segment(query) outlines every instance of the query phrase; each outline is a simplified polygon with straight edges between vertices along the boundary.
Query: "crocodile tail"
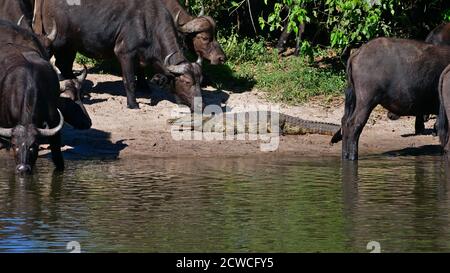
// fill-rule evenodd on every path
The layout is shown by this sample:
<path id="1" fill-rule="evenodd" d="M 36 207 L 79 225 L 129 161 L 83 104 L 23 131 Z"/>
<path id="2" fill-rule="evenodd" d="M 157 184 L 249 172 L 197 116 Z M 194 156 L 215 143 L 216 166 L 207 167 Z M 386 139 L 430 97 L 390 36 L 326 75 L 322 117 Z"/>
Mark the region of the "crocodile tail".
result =
<path id="1" fill-rule="evenodd" d="M 336 130 L 340 129 L 339 125 L 330 123 L 320 122 L 305 120 L 295 117 L 284 115 L 285 120 L 284 123 L 283 133 L 287 135 L 295 135 L 312 134 L 316 134 L 332 136 Z"/>

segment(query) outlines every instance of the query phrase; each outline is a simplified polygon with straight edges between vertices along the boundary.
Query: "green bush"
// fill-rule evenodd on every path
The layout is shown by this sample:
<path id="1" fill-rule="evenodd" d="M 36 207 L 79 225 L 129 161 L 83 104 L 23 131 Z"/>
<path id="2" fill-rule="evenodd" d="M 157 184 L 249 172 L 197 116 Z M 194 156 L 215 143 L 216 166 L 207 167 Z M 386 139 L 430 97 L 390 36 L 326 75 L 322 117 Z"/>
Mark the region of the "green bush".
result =
<path id="1" fill-rule="evenodd" d="M 305 48 L 309 43 L 314 47 L 316 42 L 324 43 L 323 39 L 318 41 L 317 36 L 325 34 L 328 38 L 325 45 L 336 49 L 340 49 L 365 42 L 375 37 L 382 36 L 392 36 L 418 38 L 424 38 L 428 32 L 444 20 L 450 20 L 450 1 L 446 0 L 315 0 L 240 0 L 236 1 L 216 0 L 187 0 L 188 8 L 195 14 L 204 6 L 207 12 L 216 18 L 223 32 L 237 27 L 239 36 L 252 34 L 239 32 L 243 25 L 249 25 L 253 23 L 247 10 L 252 9 L 253 18 L 260 27 L 257 32 L 257 36 L 263 36 L 266 42 L 277 42 L 280 31 L 286 29 L 297 34 L 301 25 L 305 23 L 307 31 L 303 38 Z M 250 35 L 250 39 L 258 37 Z M 184 5 L 187 1 L 182 1 Z"/>
<path id="2" fill-rule="evenodd" d="M 301 103 L 313 96 L 334 96 L 340 94 L 345 86 L 345 74 L 338 57 L 345 47 L 355 47 L 375 37 L 388 36 L 423 39 L 428 32 L 443 21 L 450 21 L 450 1 L 446 0 L 263 0 L 182 0 L 181 3 L 186 6 L 191 14 L 196 15 L 204 8 L 206 13 L 214 17 L 218 24 L 218 39 L 228 58 L 226 65 L 220 66 L 205 65 L 204 69 L 216 88 L 237 91 L 246 91 L 254 87 L 267 92 L 271 99 L 288 103 Z M 282 31 L 286 30 L 298 35 L 301 29 L 305 29 L 300 46 L 302 56 L 298 58 L 292 57 L 282 58 L 274 48 Z M 116 62 L 95 61 L 78 54 L 76 62 L 96 67 L 95 72 L 121 73 Z M 326 65 L 320 64 L 316 60 L 321 57 L 335 59 Z M 330 49 L 335 53 L 330 57 L 323 49 Z"/>
<path id="3" fill-rule="evenodd" d="M 259 90 L 267 92 L 269 98 L 275 101 L 290 104 L 296 104 L 305 102 L 312 97 L 318 96 L 331 97 L 341 95 L 346 83 L 344 72 L 336 71 L 329 67 L 319 67 L 314 63 L 309 62 L 309 58 L 297 57 L 289 57 L 266 63 L 261 63 L 254 65 L 246 63 L 238 69 L 238 75 L 247 76 L 251 75 L 255 81 L 255 87 Z"/>
<path id="4" fill-rule="evenodd" d="M 236 65 L 240 64 L 244 62 L 256 62 L 267 61 L 271 58 L 267 50 L 265 42 L 263 38 L 255 39 L 245 37 L 241 37 L 233 31 L 228 37 L 222 36 L 219 41 L 228 59 L 229 63 Z"/>

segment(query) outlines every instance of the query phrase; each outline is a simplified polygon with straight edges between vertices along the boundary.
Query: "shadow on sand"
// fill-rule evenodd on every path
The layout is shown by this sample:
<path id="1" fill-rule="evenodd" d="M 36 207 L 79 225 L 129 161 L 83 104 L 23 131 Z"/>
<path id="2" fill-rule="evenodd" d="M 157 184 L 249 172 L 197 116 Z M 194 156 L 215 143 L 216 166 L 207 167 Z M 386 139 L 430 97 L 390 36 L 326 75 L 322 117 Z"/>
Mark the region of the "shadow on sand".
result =
<path id="1" fill-rule="evenodd" d="M 425 136 L 429 136 L 431 135 L 435 136 L 436 135 L 436 131 L 433 129 L 424 129 L 426 130 L 419 135 Z M 409 134 L 407 134 L 401 135 L 401 137 L 405 138 L 414 137 L 418 135 L 414 133 L 413 133 Z"/>
<path id="2" fill-rule="evenodd" d="M 65 126 L 62 133 L 63 137 L 63 145 L 73 147 L 64 152 L 64 157 L 70 159 L 117 159 L 119 156 L 121 151 L 125 149 L 128 145 L 124 143 L 127 140 L 120 140 L 116 142 L 111 142 L 111 133 L 106 132 L 95 129 L 92 129 L 84 131 L 75 130 L 69 126 Z"/>
<path id="3" fill-rule="evenodd" d="M 124 86 L 122 81 L 99 82 L 95 87 L 91 81 L 87 81 L 83 88 L 84 98 L 83 103 L 86 105 L 91 105 L 105 101 L 108 99 L 93 99 L 88 93 L 105 94 L 109 94 L 113 96 L 121 96 L 126 97 Z M 136 97 L 139 99 L 144 99 L 148 100 L 147 105 L 154 106 L 158 105 L 160 102 L 165 101 L 176 103 L 176 99 L 172 92 L 163 89 L 155 85 L 151 85 L 149 90 L 136 90 Z M 202 95 L 205 105 L 219 105 L 226 103 L 230 97 L 229 94 L 221 90 L 217 90 L 213 91 L 202 91 Z"/>
<path id="4" fill-rule="evenodd" d="M 233 71 L 230 66 L 226 64 L 222 65 L 212 65 L 205 61 L 204 61 L 202 70 L 204 75 L 203 84 L 211 86 L 219 90 L 228 90 L 235 93 L 241 93 L 252 90 L 256 83 L 256 82 L 251 76 L 240 76 Z M 109 74 L 121 77 L 122 74 L 120 65 L 114 58 L 97 62 L 95 66 L 89 69 L 89 74 Z M 147 67 L 144 72 L 147 78 L 151 79 L 154 73 L 150 67 Z M 195 61 L 197 57 L 188 54 L 191 61 Z"/>
<path id="5" fill-rule="evenodd" d="M 411 147 L 399 150 L 391 151 L 383 153 L 382 155 L 389 156 L 438 156 L 442 155 L 442 149 L 440 145 L 424 145 L 426 146 L 416 147 Z"/>
<path id="6" fill-rule="evenodd" d="M 69 126 L 65 126 L 62 133 L 63 137 L 63 145 L 71 147 L 64 152 L 65 157 L 71 159 L 117 159 L 122 151 L 128 146 L 124 143 L 126 139 L 115 142 L 111 142 L 111 133 L 106 132 L 95 129 L 83 131 L 76 130 Z M 229 100 L 230 94 L 222 90 L 230 90 L 236 93 L 242 93 L 251 90 L 256 83 L 253 79 L 237 76 L 227 65 L 213 66 L 206 64 L 204 71 L 207 85 L 213 86 L 216 90 L 212 91 L 202 91 L 203 100 L 206 105 L 217 105 L 221 106 Z M 83 103 L 86 105 L 93 105 L 107 101 L 109 99 L 99 98 L 93 98 L 90 94 L 94 93 L 99 94 L 108 94 L 114 96 L 126 97 L 125 89 L 122 80 L 99 82 L 95 85 L 93 81 L 86 80 L 83 86 Z M 169 101 L 176 104 L 176 99 L 172 92 L 163 89 L 156 85 L 150 83 L 149 89 L 145 90 L 141 89 L 136 89 L 136 97 L 139 99 L 144 99 L 146 104 L 150 106 L 155 106 L 164 101 Z M 105 73 L 111 74 L 121 77 L 120 68 L 115 61 L 100 62 L 102 63 L 88 70 L 92 74 Z M 147 71 L 147 76 L 151 76 L 151 72 Z"/>

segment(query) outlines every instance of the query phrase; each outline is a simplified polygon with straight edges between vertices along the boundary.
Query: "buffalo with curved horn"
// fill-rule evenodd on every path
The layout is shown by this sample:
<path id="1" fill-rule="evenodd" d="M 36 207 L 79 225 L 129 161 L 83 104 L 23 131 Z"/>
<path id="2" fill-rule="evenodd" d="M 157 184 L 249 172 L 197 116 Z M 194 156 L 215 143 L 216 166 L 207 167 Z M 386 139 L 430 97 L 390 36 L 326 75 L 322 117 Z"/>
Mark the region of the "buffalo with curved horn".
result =
<path id="1" fill-rule="evenodd" d="M 69 98 L 73 100 L 73 101 L 77 101 L 80 100 L 81 95 L 80 94 L 82 86 L 84 82 L 87 77 L 88 71 L 87 67 L 83 64 L 83 69 L 80 75 L 73 79 L 66 79 L 60 78 L 60 85 L 61 97 Z"/>
<path id="2" fill-rule="evenodd" d="M 64 125 L 64 118 L 60 110 L 58 109 L 57 109 L 59 116 L 60 121 L 58 125 L 54 128 L 50 129 L 42 129 L 36 128 L 36 130 L 39 136 L 47 137 L 51 137 L 55 135 L 60 132 Z M 1 128 L 0 126 L 0 137 L 11 138 L 14 136 L 14 131 L 15 131 L 19 130 L 17 128 L 21 126 L 23 127 L 25 126 L 19 125 L 14 128 Z"/>
<path id="3" fill-rule="evenodd" d="M 27 30 L 5 21 L 0 21 L 0 48 L 0 58 L 0 136 L 10 139 L 11 145 L 16 161 L 16 171 L 19 175 L 31 172 L 37 159 L 39 146 L 39 137 L 45 137 L 49 140 L 53 161 L 58 170 L 64 170 L 64 162 L 61 150 L 61 143 L 60 132 L 64 124 L 64 118 L 57 106 L 60 94 L 58 78 L 56 73 L 48 60 L 48 55 L 36 36 Z M 16 44 L 10 41 L 21 42 Z"/>
<path id="4" fill-rule="evenodd" d="M 56 59 L 56 64 L 65 79 L 75 79 L 72 68 L 76 53 L 80 52 L 89 57 L 97 58 L 107 58 L 116 57 L 121 65 L 123 80 L 127 96 L 127 106 L 132 109 L 139 108 L 135 94 L 135 79 L 137 66 L 154 66 L 155 72 L 163 74 L 173 83 L 174 91 L 178 98 L 194 110 L 194 98 L 201 96 L 200 84 L 201 80 L 201 66 L 196 63 L 190 63 L 183 54 L 183 50 L 178 41 L 178 33 L 171 15 L 160 1 L 152 0 L 119 0 L 115 1 L 105 0 L 89 0 L 83 1 L 83 5 L 74 7 L 70 5 L 65 1 L 53 0 L 45 0 L 42 5 L 40 13 L 46 15 L 42 17 L 43 32 L 51 27 L 52 20 L 56 21 L 57 34 L 53 47 Z M 113 23 L 108 18 L 116 18 Z"/>
<path id="5" fill-rule="evenodd" d="M 31 30 L 31 24 L 33 9 L 34 0 L 2 0 L 0 4 L 0 19 L 12 22 L 12 23 L 16 23 L 21 27 L 28 29 L 26 30 Z"/>
<path id="6" fill-rule="evenodd" d="M 196 54 L 202 58 L 210 61 L 212 65 L 222 64 L 225 62 L 226 58 L 225 54 L 216 37 L 216 23 L 213 18 L 209 16 L 205 16 L 205 10 L 203 6 L 201 11 L 197 17 L 190 15 L 180 4 L 178 0 L 161 0 L 173 17 L 178 30 L 184 37 L 185 43 L 189 49 L 196 53 Z"/>
<path id="7" fill-rule="evenodd" d="M 60 86 L 60 97 L 58 107 L 60 107 L 64 114 L 67 123 L 79 130 L 89 130 L 92 126 L 92 121 L 82 101 L 82 96 L 81 92 L 83 84 L 87 77 L 88 71 L 87 67 L 85 65 L 80 75 L 73 79 L 64 79 L 57 68 L 53 67 L 58 74 Z"/>
<path id="8" fill-rule="evenodd" d="M 425 42 L 430 44 L 437 45 L 450 46 L 450 23 L 443 23 L 432 30 L 426 38 Z M 415 128 L 415 134 L 421 134 L 425 132 L 425 127 L 424 122 L 428 121 L 431 115 L 422 116 L 420 115 L 416 117 Z M 397 120 L 401 117 L 390 112 L 389 112 L 387 117 L 391 120 Z M 436 124 L 434 130 L 436 132 Z"/>

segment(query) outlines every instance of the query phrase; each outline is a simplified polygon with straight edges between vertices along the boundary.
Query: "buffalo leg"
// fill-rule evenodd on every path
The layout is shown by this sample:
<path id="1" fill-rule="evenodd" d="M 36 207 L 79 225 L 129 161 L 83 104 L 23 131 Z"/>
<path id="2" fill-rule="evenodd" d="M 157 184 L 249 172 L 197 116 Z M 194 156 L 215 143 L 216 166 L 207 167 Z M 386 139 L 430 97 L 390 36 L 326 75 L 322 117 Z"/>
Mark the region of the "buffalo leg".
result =
<path id="1" fill-rule="evenodd" d="M 62 76 L 66 79 L 74 79 L 76 78 L 73 72 L 73 64 L 75 60 L 76 56 L 76 51 L 70 50 L 60 50 L 56 52 L 55 53 L 55 57 L 56 59 L 55 64 L 60 71 Z"/>
<path id="2" fill-rule="evenodd" d="M 123 80 L 127 96 L 127 104 L 128 108 L 133 109 L 139 109 L 139 106 L 136 99 L 135 89 L 136 91 L 135 72 L 135 65 L 134 58 L 126 54 L 124 55 L 118 55 L 118 59 L 121 65 L 122 71 Z"/>
<path id="3" fill-rule="evenodd" d="M 393 121 L 400 119 L 400 116 L 397 115 L 391 112 L 388 112 L 387 116 L 388 118 L 389 119 Z"/>
<path id="4" fill-rule="evenodd" d="M 343 124 L 343 145 L 342 156 L 344 160 L 358 160 L 358 153 L 359 139 L 362 132 L 374 107 L 360 102 L 358 100 L 355 110 L 352 114 Z"/>
<path id="5" fill-rule="evenodd" d="M 64 165 L 64 161 L 61 149 L 61 134 L 59 133 L 54 136 L 50 137 L 49 142 L 50 140 L 50 147 L 52 155 L 52 159 L 55 165 L 56 170 L 61 171 L 63 171 L 65 167 Z"/>
<path id="6" fill-rule="evenodd" d="M 415 134 L 418 135 L 423 134 L 425 130 L 425 126 L 424 124 L 425 120 L 424 119 L 424 115 L 418 115 L 416 116 L 415 125 Z"/>

